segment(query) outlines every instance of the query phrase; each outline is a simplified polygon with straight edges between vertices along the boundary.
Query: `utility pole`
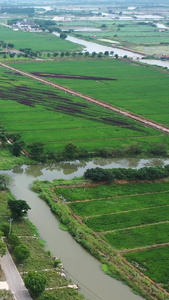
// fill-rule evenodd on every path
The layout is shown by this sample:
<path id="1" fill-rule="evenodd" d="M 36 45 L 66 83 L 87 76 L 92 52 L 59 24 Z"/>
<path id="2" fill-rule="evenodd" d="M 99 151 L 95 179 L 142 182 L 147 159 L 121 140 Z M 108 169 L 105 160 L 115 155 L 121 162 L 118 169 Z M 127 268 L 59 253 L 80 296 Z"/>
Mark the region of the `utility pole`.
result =
<path id="1" fill-rule="evenodd" d="M 12 223 L 13 219 L 11 217 L 8 221 L 10 222 L 9 229 L 9 235 L 10 235 L 12 227 Z"/>

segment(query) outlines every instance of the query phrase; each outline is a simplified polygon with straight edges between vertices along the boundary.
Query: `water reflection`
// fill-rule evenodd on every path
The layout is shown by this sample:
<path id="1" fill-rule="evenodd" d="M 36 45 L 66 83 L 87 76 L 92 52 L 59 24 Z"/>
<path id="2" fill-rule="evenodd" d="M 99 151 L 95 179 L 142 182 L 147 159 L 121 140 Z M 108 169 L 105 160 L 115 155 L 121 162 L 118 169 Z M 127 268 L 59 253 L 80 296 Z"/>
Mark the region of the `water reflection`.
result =
<path id="1" fill-rule="evenodd" d="M 15 166 L 13 169 L 13 173 L 18 174 L 22 174 L 23 172 L 23 170 L 21 166 Z"/>
<path id="2" fill-rule="evenodd" d="M 32 176 L 36 178 L 41 176 L 43 175 L 43 171 L 42 170 L 44 169 L 44 165 L 37 165 L 33 166 L 35 165 L 29 165 L 31 166 L 26 166 L 25 170 L 25 174 L 28 176 Z"/>
<path id="3" fill-rule="evenodd" d="M 0 171 L 0 173 L 5 173 L 10 175 L 13 177 L 19 175 L 24 174 L 28 177 L 36 179 L 44 180 L 48 180 L 50 181 L 54 179 L 71 179 L 74 177 L 78 177 L 82 176 L 87 169 L 92 168 L 101 167 L 105 169 L 118 168 L 131 168 L 138 169 L 143 167 L 164 166 L 169 163 L 169 159 L 161 158 L 139 159 L 141 158 L 115 158 L 113 159 L 97 159 L 90 161 L 85 160 L 79 161 L 78 160 L 74 161 L 63 162 L 52 164 L 26 165 L 19 166 L 15 167 L 11 170 L 7 171 Z"/>

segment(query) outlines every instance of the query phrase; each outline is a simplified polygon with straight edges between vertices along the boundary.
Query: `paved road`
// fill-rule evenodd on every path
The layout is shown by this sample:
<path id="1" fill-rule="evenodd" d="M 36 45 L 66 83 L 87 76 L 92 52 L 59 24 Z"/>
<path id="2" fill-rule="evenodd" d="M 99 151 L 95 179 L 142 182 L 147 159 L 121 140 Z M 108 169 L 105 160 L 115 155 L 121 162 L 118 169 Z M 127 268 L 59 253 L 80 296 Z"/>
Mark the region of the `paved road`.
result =
<path id="1" fill-rule="evenodd" d="M 6 255 L 2 257 L 0 257 L 0 262 L 4 272 L 6 279 L 7 282 L 9 286 L 9 288 L 14 296 L 15 299 L 18 300 L 32 300 L 27 290 L 24 285 L 23 281 L 8 251 L 7 251 Z"/>

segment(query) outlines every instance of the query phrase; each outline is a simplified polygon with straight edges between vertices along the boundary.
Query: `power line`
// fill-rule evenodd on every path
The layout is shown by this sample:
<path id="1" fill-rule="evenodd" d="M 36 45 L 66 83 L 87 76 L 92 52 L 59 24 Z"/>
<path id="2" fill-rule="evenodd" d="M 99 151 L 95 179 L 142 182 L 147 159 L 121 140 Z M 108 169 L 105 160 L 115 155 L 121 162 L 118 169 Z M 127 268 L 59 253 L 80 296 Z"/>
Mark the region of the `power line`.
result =
<path id="1" fill-rule="evenodd" d="M 68 277 L 71 277 L 82 286 L 88 291 L 88 294 L 94 296 L 96 300 L 99 300 L 97 299 L 102 300 L 104 299 L 100 297 L 92 291 L 81 282 L 70 273 L 68 271 L 64 270 L 67 275 L 68 273 Z"/>

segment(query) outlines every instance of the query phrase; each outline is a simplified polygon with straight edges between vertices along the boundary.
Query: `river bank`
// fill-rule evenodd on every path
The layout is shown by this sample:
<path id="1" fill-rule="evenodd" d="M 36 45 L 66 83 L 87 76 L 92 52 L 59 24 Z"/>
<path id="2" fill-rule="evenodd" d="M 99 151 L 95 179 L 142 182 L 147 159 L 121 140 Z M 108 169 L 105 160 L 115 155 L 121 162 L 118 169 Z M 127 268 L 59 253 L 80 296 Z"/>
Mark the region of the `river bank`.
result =
<path id="1" fill-rule="evenodd" d="M 145 59 L 146 54 L 143 53 L 139 54 L 139 52 L 134 50 L 124 48 L 120 48 L 116 45 L 110 46 L 105 46 L 98 44 L 94 42 L 90 42 L 85 40 L 70 36 L 67 36 L 67 40 L 77 44 L 83 45 L 84 47 L 84 52 L 88 52 L 90 53 L 94 52 L 98 53 L 101 52 L 105 53 L 105 51 L 107 51 L 111 53 L 113 50 L 114 54 L 118 54 L 120 58 L 121 57 L 127 56 L 127 57 L 138 61 L 143 62 L 150 65 L 155 65 L 160 67 L 169 68 L 169 61 L 163 61 L 154 59 Z M 53 32 L 54 35 L 58 36 L 60 35 L 56 32 Z M 144 60 L 141 59 L 144 57 Z"/>
<path id="2" fill-rule="evenodd" d="M 131 286 L 133 290 L 142 295 L 147 299 L 167 299 L 168 295 L 167 291 L 160 287 L 148 277 L 144 276 L 142 272 L 139 272 L 139 276 L 137 276 L 137 269 L 129 264 L 120 253 L 115 251 L 100 236 L 100 238 L 92 231 L 90 231 L 88 227 L 72 214 L 72 210 L 69 210 L 69 206 L 65 204 L 65 196 L 61 197 L 57 197 L 54 191 L 58 188 L 61 188 L 61 192 L 64 196 L 63 190 L 63 186 L 65 183 L 65 188 L 67 191 L 69 185 L 69 189 L 73 192 L 76 188 L 79 189 L 79 184 L 73 184 L 73 179 L 72 182 L 66 181 L 60 185 L 60 181 L 49 182 L 43 181 L 44 182 L 36 181 L 33 185 L 33 191 L 38 192 L 39 196 L 48 204 L 51 210 L 68 229 L 71 234 L 78 243 L 82 244 L 85 249 L 86 249 L 94 256 L 103 264 L 107 274 L 111 275 L 113 277 L 121 280 Z M 85 191 L 87 188 L 80 187 Z M 78 193 L 78 194 L 80 198 L 80 194 Z M 166 185 L 168 186 L 168 182 Z"/>
<path id="3" fill-rule="evenodd" d="M 82 176 L 85 170 L 89 168 L 100 167 L 108 169 L 109 168 L 117 168 L 121 167 L 128 168 L 140 168 L 146 166 L 162 166 L 169 164 L 169 160 L 161 158 L 143 159 L 136 158 L 124 159 L 105 159 L 89 161 L 80 161 L 64 162 L 55 164 L 45 165 L 41 164 L 32 166 L 24 165 L 16 167 L 8 171 L 1 171 L 0 173 L 9 175 L 11 179 L 10 189 L 17 199 L 24 199 L 32 207 L 28 215 L 30 220 L 37 228 L 41 239 L 46 240 L 46 249 L 50 249 L 53 255 L 61 258 L 67 275 L 72 278 L 74 283 L 79 285 L 81 293 L 88 299 L 96 300 L 100 299 L 105 300 L 112 300 L 112 296 L 117 300 L 134 300 L 141 299 L 140 297 L 133 294 L 128 287 L 120 282 L 115 280 L 103 273 L 100 269 L 100 263 L 85 250 L 71 237 L 69 233 L 60 229 L 60 223 L 51 212 L 46 203 L 38 197 L 35 193 L 30 190 L 30 187 L 34 180 L 48 180 L 50 181 L 61 178 L 71 180 L 72 178 Z M 48 220 L 49 221 L 44 223 L 44 220 Z"/>
<path id="4" fill-rule="evenodd" d="M 12 220 L 11 230 L 12 228 L 11 234 L 18 237 L 18 244 L 24 244 L 30 252 L 30 256 L 19 264 L 14 254 L 14 248 L 11 241 L 13 241 L 12 238 L 7 238 L 8 242 L 8 248 L 11 254 L 19 273 L 23 280 L 29 271 L 35 271 L 45 276 L 47 280 L 46 286 L 46 290 L 36 298 L 37 300 L 41 298 L 41 296 L 48 295 L 48 296 L 53 295 L 54 299 L 82 300 L 85 298 L 77 292 L 78 287 L 72 284 L 70 278 L 65 274 L 63 266 L 60 260 L 52 257 L 50 250 L 46 251 L 44 247 L 44 242 L 39 239 L 37 231 L 34 225 L 26 218 L 19 221 Z M 3 214 L 10 214 L 7 206 L 8 200 L 14 197 L 6 190 L 2 190 L 0 193 L 1 202 L 0 205 L 0 210 L 1 222 L 5 220 Z M 11 291 L 18 299 L 22 299 L 27 296 L 22 288 L 22 293 L 18 293 L 20 288 L 20 285 L 15 290 L 14 287 Z M 13 279 L 4 267 L 5 274 L 7 274 L 7 281 L 11 290 Z M 3 266 L 8 258 L 4 257 L 4 261 L 1 257 L 2 263 Z M 32 298 L 28 297 L 24 299 L 36 299 L 32 294 Z M 15 272 L 12 267 L 11 272 Z M 15 240 L 15 246 L 17 245 Z M 22 281 L 21 285 L 23 285 Z"/>

